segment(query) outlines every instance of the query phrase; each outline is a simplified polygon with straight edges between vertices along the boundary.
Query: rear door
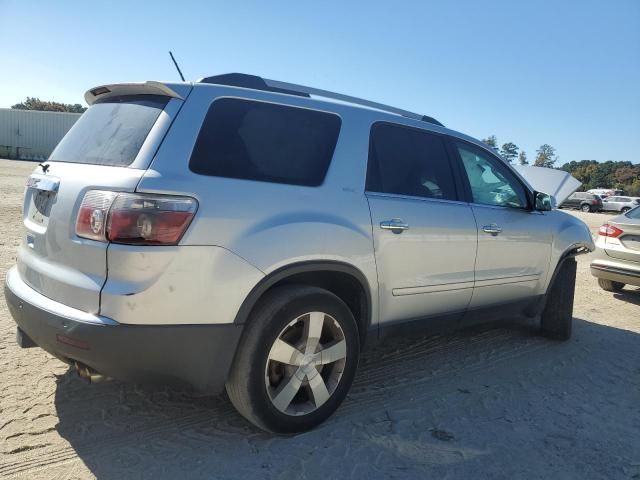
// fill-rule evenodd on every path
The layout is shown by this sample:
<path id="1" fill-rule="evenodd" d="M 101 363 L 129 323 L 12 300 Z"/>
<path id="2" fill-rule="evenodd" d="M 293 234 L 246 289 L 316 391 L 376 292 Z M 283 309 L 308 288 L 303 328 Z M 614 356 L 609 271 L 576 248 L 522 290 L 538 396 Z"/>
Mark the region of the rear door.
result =
<path id="1" fill-rule="evenodd" d="M 465 311 L 471 298 L 474 276 L 477 236 L 476 226 L 471 209 L 468 204 L 460 200 L 445 142 L 442 136 L 419 129 L 388 123 L 378 123 L 373 126 L 371 133 L 366 192 L 372 219 L 375 254 L 379 280 L 380 308 L 380 324 L 397 321 L 452 314 L 447 319 L 452 322 Z"/>
<path id="2" fill-rule="evenodd" d="M 24 234 L 18 257 L 18 270 L 23 281 L 40 293 L 60 303 L 92 313 L 98 313 L 100 290 L 106 278 L 106 250 L 108 244 L 78 237 L 75 233 L 75 223 L 80 204 L 87 190 L 134 191 L 173 117 L 179 109 L 181 101 L 153 95 L 112 97 L 102 102 L 98 101 L 87 110 L 62 140 L 43 167 L 37 167 L 28 180 L 25 192 L 23 214 Z"/>
<path id="3" fill-rule="evenodd" d="M 568 197 L 567 199 L 563 204 L 564 207 L 576 208 L 580 206 L 581 198 L 579 193 L 575 193 Z"/>
<path id="4" fill-rule="evenodd" d="M 541 291 L 549 264 L 552 240 L 551 230 L 543 212 L 534 211 L 529 208 L 528 194 L 524 185 L 501 160 L 483 149 L 467 142 L 455 139 L 453 143 L 463 165 L 471 207 L 478 227 L 478 242 L 473 297 L 469 305 L 470 309 L 506 304 L 534 297 Z"/>

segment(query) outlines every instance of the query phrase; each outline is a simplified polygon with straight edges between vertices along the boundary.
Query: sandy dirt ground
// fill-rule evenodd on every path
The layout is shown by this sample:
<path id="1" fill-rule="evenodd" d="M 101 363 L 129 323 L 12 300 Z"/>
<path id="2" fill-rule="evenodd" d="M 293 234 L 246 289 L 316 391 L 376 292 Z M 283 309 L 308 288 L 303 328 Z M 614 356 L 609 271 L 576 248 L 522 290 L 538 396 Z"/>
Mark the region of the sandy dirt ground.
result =
<path id="1" fill-rule="evenodd" d="M 640 479 L 640 289 L 628 288 L 616 295 L 599 290 L 588 269 L 590 255 L 579 257 L 573 339 L 563 344 L 537 337 L 529 325 L 470 330 L 454 335 L 395 339 L 368 349 L 363 356 L 351 394 L 330 421 L 311 432 L 291 438 L 271 437 L 249 426 L 225 399 L 210 398 L 190 392 L 112 382 L 89 386 L 65 365 L 39 349 L 20 350 L 14 342 L 15 326 L 0 295 L 0 477 L 37 479 L 212 478 L 289 479 L 321 478 L 556 479 Z M 14 262 L 21 234 L 21 202 L 25 179 L 35 164 L 0 160 L 0 281 Z M 595 231 L 608 215 L 575 213 Z"/>

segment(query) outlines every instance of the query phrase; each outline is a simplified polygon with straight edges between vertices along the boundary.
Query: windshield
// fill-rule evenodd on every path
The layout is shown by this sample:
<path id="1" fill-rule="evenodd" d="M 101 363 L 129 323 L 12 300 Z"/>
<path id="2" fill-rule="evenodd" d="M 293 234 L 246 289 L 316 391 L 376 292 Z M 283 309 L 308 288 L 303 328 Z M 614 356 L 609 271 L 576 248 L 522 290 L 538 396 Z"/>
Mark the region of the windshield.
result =
<path id="1" fill-rule="evenodd" d="M 58 145 L 48 159 L 54 161 L 115 166 L 128 166 L 133 162 L 146 138 L 168 101 L 168 97 L 146 95 L 110 98 L 103 102 L 97 102 L 84 113 Z"/>

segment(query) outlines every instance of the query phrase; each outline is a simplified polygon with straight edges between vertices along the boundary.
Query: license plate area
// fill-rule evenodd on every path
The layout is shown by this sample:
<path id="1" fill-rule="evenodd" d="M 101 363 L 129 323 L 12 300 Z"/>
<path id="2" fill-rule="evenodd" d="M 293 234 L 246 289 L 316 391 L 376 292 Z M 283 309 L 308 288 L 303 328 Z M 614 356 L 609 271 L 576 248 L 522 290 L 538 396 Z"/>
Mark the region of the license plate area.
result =
<path id="1" fill-rule="evenodd" d="M 47 226 L 56 192 L 50 191 L 46 191 L 35 189 L 30 189 L 30 200 L 27 215 L 27 221 L 40 229 L 48 227 Z"/>
<path id="2" fill-rule="evenodd" d="M 51 211 L 60 182 L 59 178 L 52 176 L 34 173 L 28 177 L 26 186 L 27 200 L 26 204 L 28 205 L 25 217 L 25 225 L 39 233 L 44 233 L 47 227 Z"/>

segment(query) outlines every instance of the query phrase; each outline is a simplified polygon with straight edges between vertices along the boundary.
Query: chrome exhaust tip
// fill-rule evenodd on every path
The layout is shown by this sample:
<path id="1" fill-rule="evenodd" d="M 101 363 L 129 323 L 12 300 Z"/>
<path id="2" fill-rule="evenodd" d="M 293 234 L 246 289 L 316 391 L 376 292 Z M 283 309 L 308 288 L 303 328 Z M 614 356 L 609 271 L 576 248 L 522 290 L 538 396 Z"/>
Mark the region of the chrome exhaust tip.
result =
<path id="1" fill-rule="evenodd" d="M 101 374 L 90 367 L 79 362 L 74 362 L 74 365 L 78 374 L 78 376 L 86 380 L 92 384 L 105 382 L 111 380 L 111 378 L 107 376 Z"/>

